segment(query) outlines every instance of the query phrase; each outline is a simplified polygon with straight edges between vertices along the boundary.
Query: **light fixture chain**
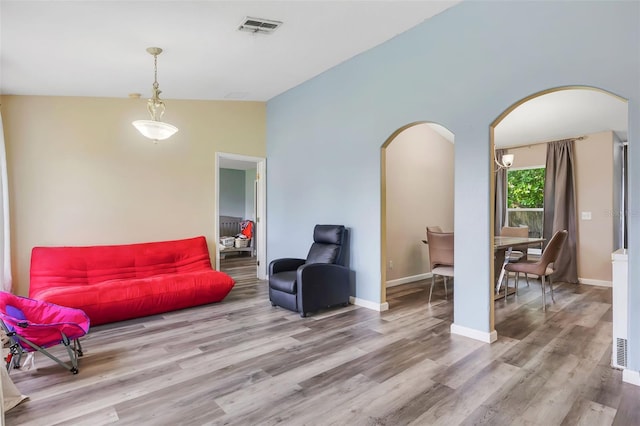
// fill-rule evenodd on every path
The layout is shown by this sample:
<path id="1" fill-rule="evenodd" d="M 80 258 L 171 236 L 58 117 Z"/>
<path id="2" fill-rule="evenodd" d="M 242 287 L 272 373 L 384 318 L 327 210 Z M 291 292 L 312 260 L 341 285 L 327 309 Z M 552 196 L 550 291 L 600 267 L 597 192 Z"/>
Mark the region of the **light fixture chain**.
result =
<path id="1" fill-rule="evenodd" d="M 157 79 L 157 54 L 154 54 L 154 82 L 153 86 L 157 89 L 159 85 Z"/>

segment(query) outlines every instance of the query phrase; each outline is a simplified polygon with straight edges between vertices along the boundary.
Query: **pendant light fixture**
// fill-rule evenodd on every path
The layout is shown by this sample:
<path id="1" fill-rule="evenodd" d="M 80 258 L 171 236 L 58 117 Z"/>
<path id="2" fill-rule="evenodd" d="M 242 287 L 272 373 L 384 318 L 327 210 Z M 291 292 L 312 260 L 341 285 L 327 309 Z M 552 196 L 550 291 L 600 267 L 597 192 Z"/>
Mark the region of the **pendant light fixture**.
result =
<path id="1" fill-rule="evenodd" d="M 502 169 L 506 169 L 510 168 L 513 164 L 514 160 L 514 155 L 512 154 L 504 154 L 502 155 L 500 160 L 498 160 L 496 151 L 494 148 L 494 159 L 495 163 L 498 168 L 496 170 Z"/>
<path id="2" fill-rule="evenodd" d="M 147 103 L 147 108 L 151 116 L 151 120 L 137 120 L 132 123 L 135 128 L 144 136 L 155 141 L 167 139 L 177 132 L 178 128 L 170 124 L 160 121 L 161 118 L 165 111 L 165 107 L 164 103 L 160 98 L 161 91 L 157 80 L 157 56 L 162 53 L 162 49 L 158 47 L 150 47 L 146 49 L 149 54 L 153 55 L 154 59 L 154 82 L 152 88 L 152 96 Z"/>

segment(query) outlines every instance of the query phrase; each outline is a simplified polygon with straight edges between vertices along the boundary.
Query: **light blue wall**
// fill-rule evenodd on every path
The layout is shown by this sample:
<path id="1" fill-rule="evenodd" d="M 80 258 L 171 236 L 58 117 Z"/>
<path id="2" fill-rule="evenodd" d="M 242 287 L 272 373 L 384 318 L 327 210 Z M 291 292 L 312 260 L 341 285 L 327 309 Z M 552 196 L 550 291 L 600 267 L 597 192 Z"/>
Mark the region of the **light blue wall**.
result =
<path id="1" fill-rule="evenodd" d="M 244 217 L 245 213 L 245 170 L 226 169 L 221 168 L 219 172 L 219 214 L 225 216 Z"/>
<path id="2" fill-rule="evenodd" d="M 640 4 L 636 2 L 486 2 L 464 2 L 382 45 L 360 55 L 267 102 L 268 207 L 268 258 L 306 255 L 314 223 L 342 223 L 352 228 L 351 267 L 357 272 L 354 296 L 378 303 L 380 299 L 380 147 L 395 130 L 408 123 L 425 120 L 441 123 L 455 134 L 455 168 L 456 292 L 454 311 L 456 325 L 490 332 L 490 211 L 489 194 L 490 170 L 489 125 L 511 104 L 540 90 L 567 85 L 587 85 L 602 88 L 629 99 L 630 180 L 631 188 L 630 259 L 640 260 L 640 213 L 640 199 L 637 195 L 640 178 L 640 150 L 632 148 L 640 136 L 639 104 L 640 100 Z M 640 327 L 633 326 L 630 345 L 640 364 Z M 631 262 L 631 283 L 640 283 L 640 262 Z M 640 285 L 630 288 L 630 303 L 640 307 Z M 635 324 L 640 324 L 640 309 L 631 310 Z"/>

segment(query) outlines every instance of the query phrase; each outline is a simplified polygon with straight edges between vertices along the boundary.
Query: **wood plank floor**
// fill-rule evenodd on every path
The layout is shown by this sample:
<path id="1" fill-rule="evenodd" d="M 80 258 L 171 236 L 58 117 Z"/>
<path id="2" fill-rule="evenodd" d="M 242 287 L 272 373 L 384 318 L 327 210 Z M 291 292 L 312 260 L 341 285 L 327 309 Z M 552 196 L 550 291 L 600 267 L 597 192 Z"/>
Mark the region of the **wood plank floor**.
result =
<path id="1" fill-rule="evenodd" d="M 611 289 L 589 286 L 559 285 L 555 304 L 542 314 L 539 282 L 533 281 L 529 289 L 524 285 L 517 300 L 496 301 L 497 342 L 489 345 L 449 333 L 452 316 L 452 295 L 445 301 L 441 284 L 435 287 L 432 306 L 427 305 L 428 289 L 426 280 L 388 289 L 389 311 L 381 313 L 353 306 L 321 312 L 305 318 L 269 304 L 266 283 L 245 277 L 223 302 L 132 321 L 94 327 L 82 342 L 86 353 L 80 362 L 80 374 L 73 376 L 41 355 L 36 360 L 36 369 L 10 373 L 17 387 L 31 398 L 5 414 L 7 425 L 339 425 L 578 425 L 640 425 L 640 388 L 621 382 L 621 372 L 609 367 L 611 352 Z M 236 265 L 238 276 L 250 275 L 249 269 Z"/>

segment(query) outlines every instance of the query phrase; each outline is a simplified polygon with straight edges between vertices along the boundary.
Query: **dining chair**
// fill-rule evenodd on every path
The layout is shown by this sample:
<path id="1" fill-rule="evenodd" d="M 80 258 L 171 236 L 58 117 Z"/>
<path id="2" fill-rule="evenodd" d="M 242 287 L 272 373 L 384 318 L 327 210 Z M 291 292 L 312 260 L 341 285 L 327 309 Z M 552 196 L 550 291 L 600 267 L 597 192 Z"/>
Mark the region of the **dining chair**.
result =
<path id="1" fill-rule="evenodd" d="M 500 235 L 506 237 L 511 237 L 528 238 L 529 234 L 529 230 L 528 226 L 518 227 L 513 227 L 505 226 L 501 228 Z M 517 261 L 522 259 L 526 259 L 526 252 L 516 250 L 512 250 L 510 261 Z"/>
<path id="2" fill-rule="evenodd" d="M 545 277 L 549 277 L 549 284 L 552 301 L 555 303 L 553 291 L 551 275 L 555 272 L 552 265 L 556 260 L 567 238 L 568 233 L 565 229 L 555 233 L 544 250 L 539 260 L 533 261 L 510 263 L 506 264 L 505 271 L 516 273 L 515 288 L 516 299 L 517 297 L 519 274 L 524 273 L 539 275 L 541 278 L 543 313 L 546 309 Z"/>
<path id="3" fill-rule="evenodd" d="M 515 227 L 505 226 L 501 228 L 500 235 L 506 237 L 510 237 L 529 238 L 529 226 L 522 226 Z M 511 254 L 505 258 L 506 263 L 513 263 L 527 260 L 527 253 L 526 248 L 524 251 L 516 250 L 511 250 Z M 529 287 L 529 281 L 528 274 L 525 274 L 526 282 Z M 498 289 L 501 283 L 498 283 Z M 508 282 L 508 273 L 507 275 L 507 280 Z"/>
<path id="4" fill-rule="evenodd" d="M 442 232 L 441 227 L 439 226 L 427 226 L 426 229 L 427 231 L 436 232 Z M 426 239 L 425 239 L 421 241 L 425 244 L 428 244 L 428 240 Z"/>
<path id="5" fill-rule="evenodd" d="M 429 304 L 431 303 L 432 293 L 435 282 L 436 275 L 443 277 L 445 292 L 445 299 L 447 299 L 447 284 L 448 278 L 454 278 L 454 236 L 453 232 L 435 232 L 427 227 L 427 237 L 429 249 L 430 266 L 432 275 L 432 279 L 429 296 Z"/>

